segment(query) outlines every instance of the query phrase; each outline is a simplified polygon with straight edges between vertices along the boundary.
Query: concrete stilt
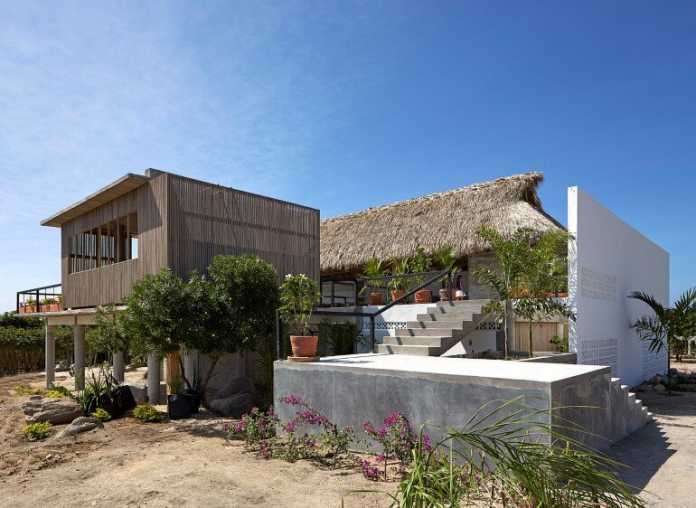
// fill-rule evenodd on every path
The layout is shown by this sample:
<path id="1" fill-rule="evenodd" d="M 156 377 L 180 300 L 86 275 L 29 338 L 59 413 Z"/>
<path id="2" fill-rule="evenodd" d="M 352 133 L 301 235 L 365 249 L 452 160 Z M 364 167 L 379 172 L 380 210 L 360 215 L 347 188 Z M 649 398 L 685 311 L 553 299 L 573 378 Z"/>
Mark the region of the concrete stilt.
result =
<path id="1" fill-rule="evenodd" d="M 52 387 L 55 380 L 55 367 L 56 363 L 55 358 L 55 326 L 46 325 L 45 348 L 45 356 L 46 386 L 48 388 Z"/>
<path id="2" fill-rule="evenodd" d="M 189 382 L 193 384 L 194 380 L 198 374 L 198 352 L 195 350 L 191 350 L 187 349 L 183 351 L 184 374 Z"/>
<path id="3" fill-rule="evenodd" d="M 121 351 L 113 353 L 113 376 L 119 383 L 123 383 L 125 379 L 125 368 L 124 353 Z"/>
<path id="4" fill-rule="evenodd" d="M 147 380 L 148 400 L 150 404 L 159 404 L 160 386 L 160 357 L 155 353 L 149 353 L 147 359 Z"/>
<path id="5" fill-rule="evenodd" d="M 85 386 L 85 325 L 76 325 L 73 327 L 74 349 L 74 366 L 75 386 L 76 390 L 83 390 Z"/>

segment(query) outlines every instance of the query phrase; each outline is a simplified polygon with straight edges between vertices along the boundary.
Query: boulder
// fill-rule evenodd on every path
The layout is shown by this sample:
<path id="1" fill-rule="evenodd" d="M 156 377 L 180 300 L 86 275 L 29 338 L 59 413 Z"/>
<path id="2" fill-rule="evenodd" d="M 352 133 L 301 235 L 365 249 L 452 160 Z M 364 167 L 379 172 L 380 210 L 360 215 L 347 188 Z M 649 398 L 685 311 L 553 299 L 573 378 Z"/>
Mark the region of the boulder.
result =
<path id="1" fill-rule="evenodd" d="M 134 400 L 135 400 L 136 404 L 142 404 L 147 402 L 147 386 L 128 385 Z"/>
<path id="2" fill-rule="evenodd" d="M 246 377 L 238 377 L 233 379 L 223 388 L 214 393 L 210 398 L 219 399 L 227 398 L 235 394 L 246 393 L 255 394 L 255 388 L 251 380 Z"/>
<path id="3" fill-rule="evenodd" d="M 248 392 L 244 393 L 239 393 L 222 398 L 219 398 L 212 400 L 208 403 L 209 408 L 219 414 L 235 418 L 239 418 L 244 414 L 250 411 L 253 405 L 253 395 Z"/>
<path id="4" fill-rule="evenodd" d="M 75 419 L 56 436 L 57 439 L 68 436 L 73 436 L 77 434 L 93 430 L 94 429 L 103 427 L 102 423 L 97 418 L 81 416 Z"/>
<path id="5" fill-rule="evenodd" d="M 33 396 L 21 407 L 26 417 L 26 421 L 30 423 L 39 422 L 47 422 L 58 425 L 72 422 L 77 417 L 82 416 L 83 412 L 81 408 L 75 401 L 65 398 L 60 399 L 46 398 L 39 396 Z"/>

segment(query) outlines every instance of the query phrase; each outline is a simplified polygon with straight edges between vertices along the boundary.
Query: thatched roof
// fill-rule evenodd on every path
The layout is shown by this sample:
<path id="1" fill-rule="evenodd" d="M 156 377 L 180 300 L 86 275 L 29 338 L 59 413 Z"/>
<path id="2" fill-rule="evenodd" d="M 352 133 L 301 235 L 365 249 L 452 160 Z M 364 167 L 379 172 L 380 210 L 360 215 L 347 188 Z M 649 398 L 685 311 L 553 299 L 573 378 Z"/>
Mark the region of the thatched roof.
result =
<path id="1" fill-rule="evenodd" d="M 474 254 L 488 249 L 476 233 L 482 225 L 491 226 L 503 233 L 509 233 L 523 227 L 544 231 L 563 227 L 543 211 L 536 189 L 543 179 L 542 173 L 530 172 L 381 206 L 325 220 L 321 224 L 321 271 L 325 273 L 350 271 L 359 268 L 369 259 L 375 257 L 384 260 L 409 257 L 421 245 L 429 254 L 445 245 L 450 245 L 456 248 L 460 256 Z"/>

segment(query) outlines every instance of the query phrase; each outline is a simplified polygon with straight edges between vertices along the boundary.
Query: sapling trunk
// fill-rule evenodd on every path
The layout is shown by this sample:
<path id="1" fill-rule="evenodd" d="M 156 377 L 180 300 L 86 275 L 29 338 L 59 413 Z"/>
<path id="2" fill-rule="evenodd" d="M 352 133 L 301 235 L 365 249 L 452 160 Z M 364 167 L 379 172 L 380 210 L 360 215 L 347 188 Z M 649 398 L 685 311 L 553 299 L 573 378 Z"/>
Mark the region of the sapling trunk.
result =
<path id="1" fill-rule="evenodd" d="M 218 354 L 211 357 L 211 363 L 204 377 L 201 381 L 201 400 L 207 408 L 207 388 L 211 377 L 219 358 Z"/>

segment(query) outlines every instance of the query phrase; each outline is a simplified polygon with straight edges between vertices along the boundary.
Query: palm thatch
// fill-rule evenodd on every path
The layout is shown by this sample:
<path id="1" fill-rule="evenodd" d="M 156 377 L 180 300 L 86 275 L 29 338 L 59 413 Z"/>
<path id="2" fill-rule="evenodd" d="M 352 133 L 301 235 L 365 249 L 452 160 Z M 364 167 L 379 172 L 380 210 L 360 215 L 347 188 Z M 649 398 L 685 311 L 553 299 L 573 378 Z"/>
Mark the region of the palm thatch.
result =
<path id="1" fill-rule="evenodd" d="M 537 192 L 537 187 L 543 180 L 543 174 L 536 172 L 529 172 L 382 206 L 325 220 L 321 224 L 321 273 L 349 272 L 359 269 L 365 262 L 374 257 L 384 260 L 405 258 L 411 256 L 419 245 L 429 254 L 446 245 L 454 247 L 460 256 L 470 255 L 486 251 L 488 247 L 477 234 L 481 226 L 488 225 L 505 234 L 523 227 L 541 231 L 563 228 L 558 222 L 543 211 Z"/>

